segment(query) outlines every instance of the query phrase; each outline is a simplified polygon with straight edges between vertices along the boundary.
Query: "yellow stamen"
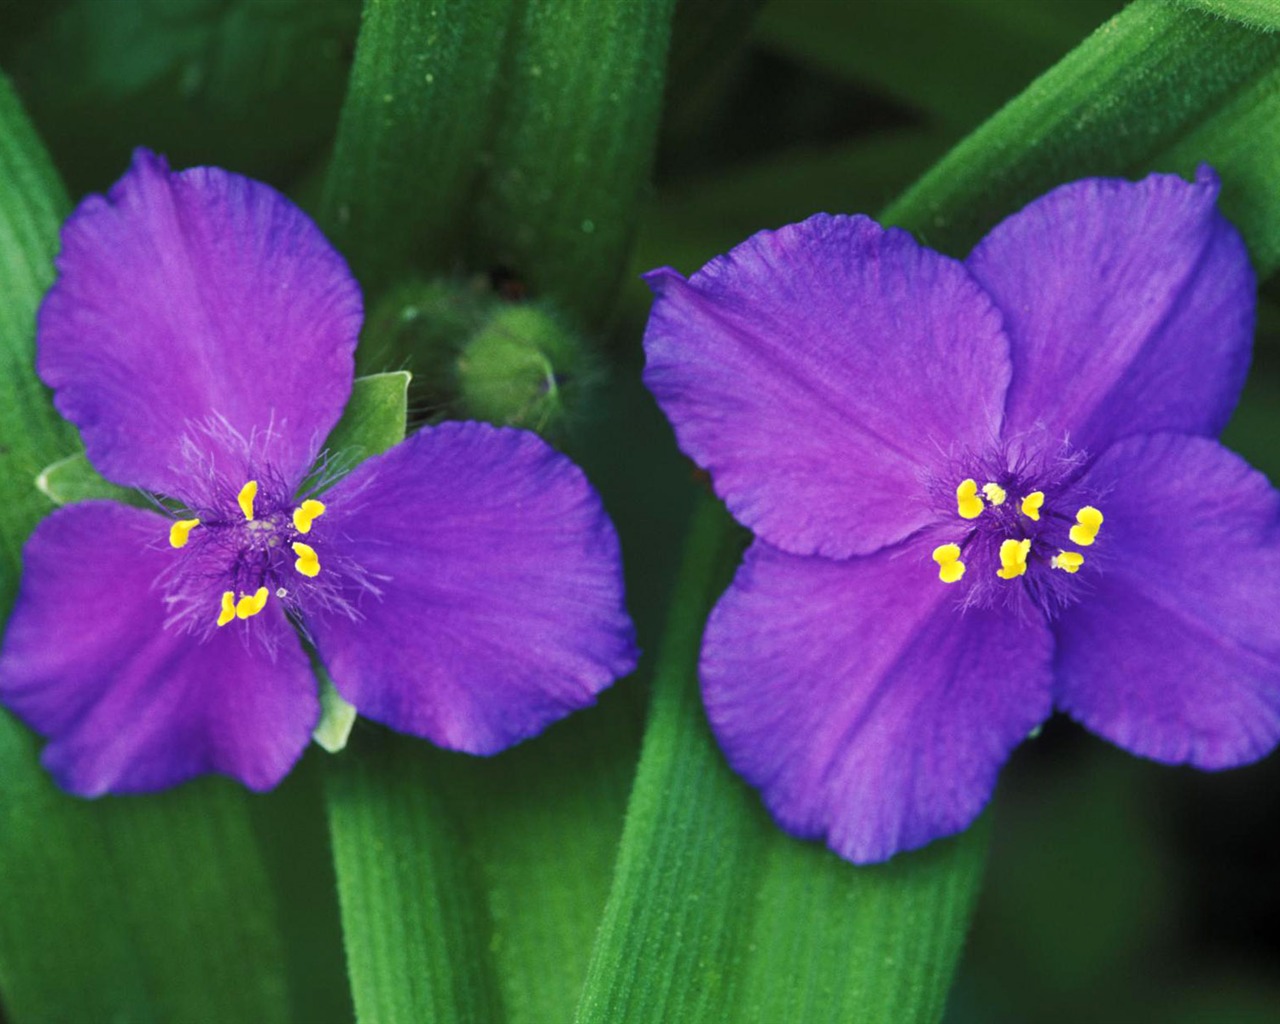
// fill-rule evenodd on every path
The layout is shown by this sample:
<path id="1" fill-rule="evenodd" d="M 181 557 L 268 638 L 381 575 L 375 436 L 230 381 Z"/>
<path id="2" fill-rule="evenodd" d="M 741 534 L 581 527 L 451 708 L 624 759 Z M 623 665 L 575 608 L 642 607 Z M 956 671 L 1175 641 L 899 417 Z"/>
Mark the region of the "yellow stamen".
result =
<path id="1" fill-rule="evenodd" d="M 939 567 L 939 578 L 946 583 L 953 583 L 962 578 L 965 572 L 965 565 L 960 559 L 961 550 L 958 545 L 951 543 L 939 546 L 933 550 L 932 557 Z"/>
<path id="2" fill-rule="evenodd" d="M 956 489 L 956 493 L 958 508 L 958 514 L 965 519 L 973 519 L 978 517 L 984 509 L 984 504 L 981 498 L 977 497 L 978 488 L 975 480 L 971 478 L 963 481 Z"/>
<path id="3" fill-rule="evenodd" d="M 1084 561 L 1083 555 L 1077 552 L 1063 550 L 1051 559 L 1051 567 L 1065 571 L 1073 574 L 1078 572 Z"/>
<path id="4" fill-rule="evenodd" d="M 326 507 L 322 502 L 312 499 L 307 499 L 293 512 L 292 519 L 295 529 L 302 534 L 309 534 L 313 520 L 324 514 Z"/>
<path id="5" fill-rule="evenodd" d="M 221 609 L 217 621 L 217 626 L 224 626 L 234 619 L 236 614 L 236 605 L 235 596 L 232 591 L 226 591 L 222 594 L 221 601 Z"/>
<path id="6" fill-rule="evenodd" d="M 1040 509 L 1042 508 L 1045 498 L 1044 492 L 1036 491 L 1025 496 L 1021 502 L 1020 507 L 1021 513 L 1036 522 L 1040 519 Z"/>
<path id="7" fill-rule="evenodd" d="M 268 587 L 260 586 L 254 594 L 242 596 L 236 604 L 235 613 L 239 619 L 247 619 L 262 611 L 268 599 L 269 594 Z"/>
<path id="8" fill-rule="evenodd" d="M 1092 545 L 1098 533 L 1103 520 L 1103 515 L 1099 510 L 1091 506 L 1084 506 L 1076 514 L 1077 524 L 1070 529 L 1069 536 L 1072 542 L 1080 546 L 1088 546 Z"/>
<path id="9" fill-rule="evenodd" d="M 1000 506 L 1005 502 L 1007 495 L 1005 489 L 993 482 L 989 482 L 982 487 L 982 491 L 993 506 Z"/>
<path id="10" fill-rule="evenodd" d="M 254 502 L 258 489 L 258 484 L 256 480 L 250 480 L 243 486 L 238 495 L 237 501 L 247 521 L 254 521 Z"/>
<path id="11" fill-rule="evenodd" d="M 170 528 L 169 539 L 170 546 L 176 549 L 184 547 L 188 541 L 190 533 L 201 521 L 197 518 L 174 521 Z"/>
<path id="12" fill-rule="evenodd" d="M 999 551 L 1002 567 L 996 571 L 999 577 L 1006 580 L 1011 580 L 1024 574 L 1027 569 L 1027 559 L 1031 544 L 1030 539 L 1019 540 L 1009 539 L 1002 542 Z"/>
<path id="13" fill-rule="evenodd" d="M 300 542 L 294 542 L 291 547 L 298 558 L 295 564 L 295 569 L 304 576 L 315 577 L 320 571 L 320 564 L 315 550 L 308 545 Z"/>

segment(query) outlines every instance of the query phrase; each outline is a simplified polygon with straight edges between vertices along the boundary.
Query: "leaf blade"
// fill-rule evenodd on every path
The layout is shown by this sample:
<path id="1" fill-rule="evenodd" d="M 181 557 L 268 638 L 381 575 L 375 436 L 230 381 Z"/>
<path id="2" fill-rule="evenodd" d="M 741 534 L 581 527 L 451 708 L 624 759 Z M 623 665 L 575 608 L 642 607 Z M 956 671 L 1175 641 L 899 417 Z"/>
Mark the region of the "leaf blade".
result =
<path id="1" fill-rule="evenodd" d="M 610 309 L 634 234 L 642 188 L 652 166 L 674 0 L 639 3 L 595 3 L 590 0 L 568 0 L 555 4 L 529 3 L 522 8 L 507 65 L 503 106 L 486 153 L 486 170 L 475 191 L 473 259 L 481 268 L 506 267 L 530 285 L 535 295 L 548 297 L 586 322 L 598 321 Z"/>
<path id="2" fill-rule="evenodd" d="M 698 631 L 710 601 L 716 569 L 703 550 L 725 542 L 705 521 L 690 541 L 690 560 L 679 588 L 687 606 L 673 610 L 614 884 L 578 1015 L 579 1023 L 673 1019 L 698 1023 L 712 1020 L 835 1019 L 936 1020 L 940 1014 L 981 873 L 986 826 L 870 870 L 834 864 L 824 876 L 823 851 L 787 841 L 776 831 L 753 838 L 746 823 L 760 808 L 742 803 L 738 824 L 718 819 L 717 807 L 739 800 L 712 749 L 693 690 Z M 1277 120 L 1276 39 L 1196 13 L 1142 1 L 1128 8 L 954 150 L 891 207 L 885 219 L 907 225 L 929 244 L 961 254 L 1002 216 L 1061 181 L 1098 173 L 1143 173 L 1158 159 L 1189 171 L 1205 149 L 1230 183 L 1222 196 L 1229 216 L 1248 200 L 1261 207 L 1239 222 L 1263 271 L 1275 267 L 1277 246 L 1270 226 L 1280 200 L 1262 187 L 1276 161 L 1275 148 L 1250 151 L 1246 139 Z M 699 764 L 698 779 L 681 779 L 681 762 Z M 842 962 L 825 954 L 845 942 Z M 751 901 L 734 894 L 737 889 L 761 893 Z M 841 912 L 840 894 L 856 893 Z"/>
<path id="3" fill-rule="evenodd" d="M 1277 92 L 1280 35 L 1255 32 L 1244 25 L 1157 0 L 1138 0 L 1101 28 L 957 146 L 885 211 L 885 222 L 911 226 L 941 250 L 962 255 L 997 221 L 1062 181 L 1093 175 L 1137 176 L 1155 168 L 1191 173 L 1199 160 L 1213 161 L 1228 184 L 1221 202 L 1225 214 L 1236 221 L 1264 273 L 1280 258 L 1280 243 L 1273 216 L 1257 222 L 1241 217 L 1241 209 L 1273 208 L 1259 186 L 1269 176 L 1273 182 L 1280 156 L 1262 146 L 1251 152 L 1232 127 L 1247 111 L 1256 125 L 1280 114 Z M 1192 137 L 1199 151 L 1193 154 L 1185 148 Z"/>
<path id="4" fill-rule="evenodd" d="M 351 986 L 358 1021 L 428 1020 L 442 1024 L 486 1024 L 503 1019 L 488 946 L 489 923 L 463 850 L 465 840 L 437 788 L 442 755 L 416 740 L 370 729 L 358 731 L 354 741 L 326 774 L 325 795 Z"/>
<path id="5" fill-rule="evenodd" d="M 579 1024 L 677 1019 L 683 1022 L 739 1020 L 763 1024 L 780 1019 L 926 1020 L 936 1018 L 942 1007 L 981 875 L 986 839 L 984 826 L 888 865 L 856 870 L 820 847 L 791 840 L 768 819 L 755 795 L 728 770 L 706 726 L 696 687 L 695 668 L 703 618 L 740 548 L 739 535 L 719 507 L 706 498 L 695 514 L 668 630 L 655 675 L 655 692 L 611 894 L 576 1018 Z M 885 980 L 885 934 L 893 939 L 892 953 L 911 967 Z M 916 941 L 922 937 L 933 944 L 922 952 Z"/>
<path id="6" fill-rule="evenodd" d="M 367 292 L 375 295 L 411 264 L 438 271 L 447 271 L 465 223 L 466 199 L 490 121 L 498 68 L 515 5 L 484 0 L 456 0 L 444 8 L 411 0 L 368 0 L 323 198 L 321 222 L 334 244 L 345 253 Z"/>
<path id="7" fill-rule="evenodd" d="M 278 969 L 282 958 L 273 899 L 242 791 L 218 780 L 203 780 L 173 794 L 86 803 L 60 792 L 37 763 L 35 738 L 6 713 L 0 713 L 0 833 L 0 993 L 13 1020 L 128 1019 L 144 1021 L 191 1019 L 285 1021 L 288 998 Z M 67 207 L 65 195 L 6 80 L 0 75 L 0 257 L 7 293 L 0 309 L 0 486 L 7 498 L 0 511 L 0 606 L 7 610 L 14 600 L 22 542 L 50 505 L 33 483 L 41 468 L 79 447 L 74 431 L 56 415 L 32 368 L 35 309 L 52 276 L 58 229 Z"/>
<path id="8" fill-rule="evenodd" d="M 467 854 L 461 823 L 449 805 L 441 780 L 448 777 L 449 757 L 421 742 L 358 722 L 336 745 L 344 754 L 325 766 L 324 798 L 337 885 L 350 985 L 358 1021 L 427 1019 L 444 1024 L 480 1024 L 501 1019 L 500 996 L 489 951 L 490 923 Z M 409 373 L 400 371 L 358 378 L 343 416 L 326 442 L 333 461 L 347 467 L 390 448 L 405 436 Z"/>

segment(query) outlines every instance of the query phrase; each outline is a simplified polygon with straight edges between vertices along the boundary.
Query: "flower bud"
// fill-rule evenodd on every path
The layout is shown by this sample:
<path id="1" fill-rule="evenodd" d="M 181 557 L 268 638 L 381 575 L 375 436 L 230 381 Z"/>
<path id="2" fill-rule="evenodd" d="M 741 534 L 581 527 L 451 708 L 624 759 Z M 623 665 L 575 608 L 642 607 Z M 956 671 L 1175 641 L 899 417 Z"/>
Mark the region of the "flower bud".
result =
<path id="1" fill-rule="evenodd" d="M 465 342 L 484 322 L 500 300 L 482 283 L 453 279 L 411 280 L 391 289 L 374 307 L 364 327 L 358 352 L 359 373 L 371 373 L 408 368 L 414 373 L 415 389 L 425 388 L 427 393 L 421 396 L 434 405 L 449 405 L 454 396 L 453 362 Z"/>
<path id="2" fill-rule="evenodd" d="M 585 350 L 579 337 L 542 304 L 518 304 L 498 307 L 463 347 L 455 364 L 462 415 L 501 424 L 522 427 L 544 433 L 554 432 L 563 421 L 573 391 L 581 384 L 586 362 Z"/>

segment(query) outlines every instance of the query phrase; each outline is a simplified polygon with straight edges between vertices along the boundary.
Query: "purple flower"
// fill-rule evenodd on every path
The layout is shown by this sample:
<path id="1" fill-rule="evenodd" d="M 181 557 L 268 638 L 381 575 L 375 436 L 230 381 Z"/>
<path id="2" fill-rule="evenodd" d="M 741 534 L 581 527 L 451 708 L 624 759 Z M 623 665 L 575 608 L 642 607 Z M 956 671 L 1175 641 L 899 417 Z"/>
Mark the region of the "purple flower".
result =
<path id="1" fill-rule="evenodd" d="M 39 312 L 37 368 L 61 413 L 80 428 L 90 461 L 109 480 L 166 496 L 155 511 L 96 501 L 62 507 L 39 525 L 25 548 L 23 580 L 0 657 L 0 700 L 49 740 L 42 759 L 62 787 L 84 796 L 160 789 L 207 771 L 228 774 L 259 790 L 274 786 L 298 759 L 320 714 L 315 677 L 298 629 L 328 670 L 339 692 L 369 718 L 453 749 L 482 754 L 497 752 L 582 706 L 635 663 L 632 629 L 624 609 L 617 538 L 598 498 L 578 468 L 529 433 L 465 422 L 423 429 L 321 493 L 308 489 L 309 474 L 351 391 L 362 299 L 344 262 L 301 211 L 265 185 L 210 167 L 171 174 L 162 158 L 138 150 L 130 170 L 106 197 L 87 198 L 65 226 L 56 282 Z"/>
<path id="2" fill-rule="evenodd" d="M 733 768 L 756 787 L 782 828 L 800 837 L 819 837 L 853 862 L 877 861 L 967 827 L 989 800 L 1000 764 L 1057 707 L 1126 750 L 1163 762 L 1222 769 L 1264 756 L 1280 736 L 1280 499 L 1264 477 L 1214 441 L 1237 402 L 1250 357 L 1255 287 L 1243 243 L 1215 208 L 1218 179 L 1205 167 L 1193 183 L 1158 174 L 1139 182 L 1087 179 L 1054 190 L 997 226 L 961 264 L 862 217 L 824 216 L 755 236 L 686 280 L 668 268 L 647 275 L 657 297 L 646 336 L 647 380 L 687 453 L 707 469 L 729 509 L 758 536 L 708 623 L 701 658 L 703 695 L 713 729 Z"/>

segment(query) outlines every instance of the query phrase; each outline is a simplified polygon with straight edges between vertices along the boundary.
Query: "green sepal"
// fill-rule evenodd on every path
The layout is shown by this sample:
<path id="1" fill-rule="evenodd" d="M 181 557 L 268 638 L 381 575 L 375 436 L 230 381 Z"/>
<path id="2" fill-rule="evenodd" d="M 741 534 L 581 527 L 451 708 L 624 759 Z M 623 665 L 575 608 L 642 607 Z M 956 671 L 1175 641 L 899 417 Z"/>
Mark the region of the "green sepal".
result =
<path id="1" fill-rule="evenodd" d="M 357 378 L 342 416 L 326 441 L 327 465 L 337 472 L 347 472 L 361 461 L 385 451 L 404 439 L 406 428 L 407 394 L 411 376 L 407 371 L 394 371 Z M 328 753 L 336 754 L 345 748 L 359 711 L 341 696 L 324 667 L 317 660 L 314 665 L 318 683 L 322 717 L 313 731 L 313 740 Z"/>
<path id="2" fill-rule="evenodd" d="M 56 505 L 63 505 L 86 500 L 104 499 L 144 507 L 149 504 L 140 492 L 114 484 L 101 477 L 89 462 L 83 451 L 61 459 L 44 468 L 35 478 L 35 487 Z"/>
<path id="3" fill-rule="evenodd" d="M 329 436 L 325 449 L 332 463 L 348 469 L 371 456 L 386 450 L 404 437 L 410 374 L 405 370 L 356 378 L 351 395 L 341 418 Z M 111 483 L 98 474 L 82 451 L 58 460 L 45 467 L 35 478 L 35 487 L 56 505 L 96 499 L 112 500 L 141 507 L 154 507 L 142 492 Z"/>
<path id="4" fill-rule="evenodd" d="M 321 717 L 312 734 L 314 742 L 330 754 L 336 754 L 345 749 L 358 714 L 355 706 L 346 701 L 337 690 L 327 672 L 319 665 L 314 665 L 319 685 L 319 695 L 321 707 Z"/>
<path id="5" fill-rule="evenodd" d="M 324 446 L 328 467 L 344 474 L 359 463 L 392 447 L 404 438 L 406 429 L 407 399 L 411 375 L 408 371 L 399 370 L 356 378 L 347 404 L 340 419 L 330 434 Z"/>

